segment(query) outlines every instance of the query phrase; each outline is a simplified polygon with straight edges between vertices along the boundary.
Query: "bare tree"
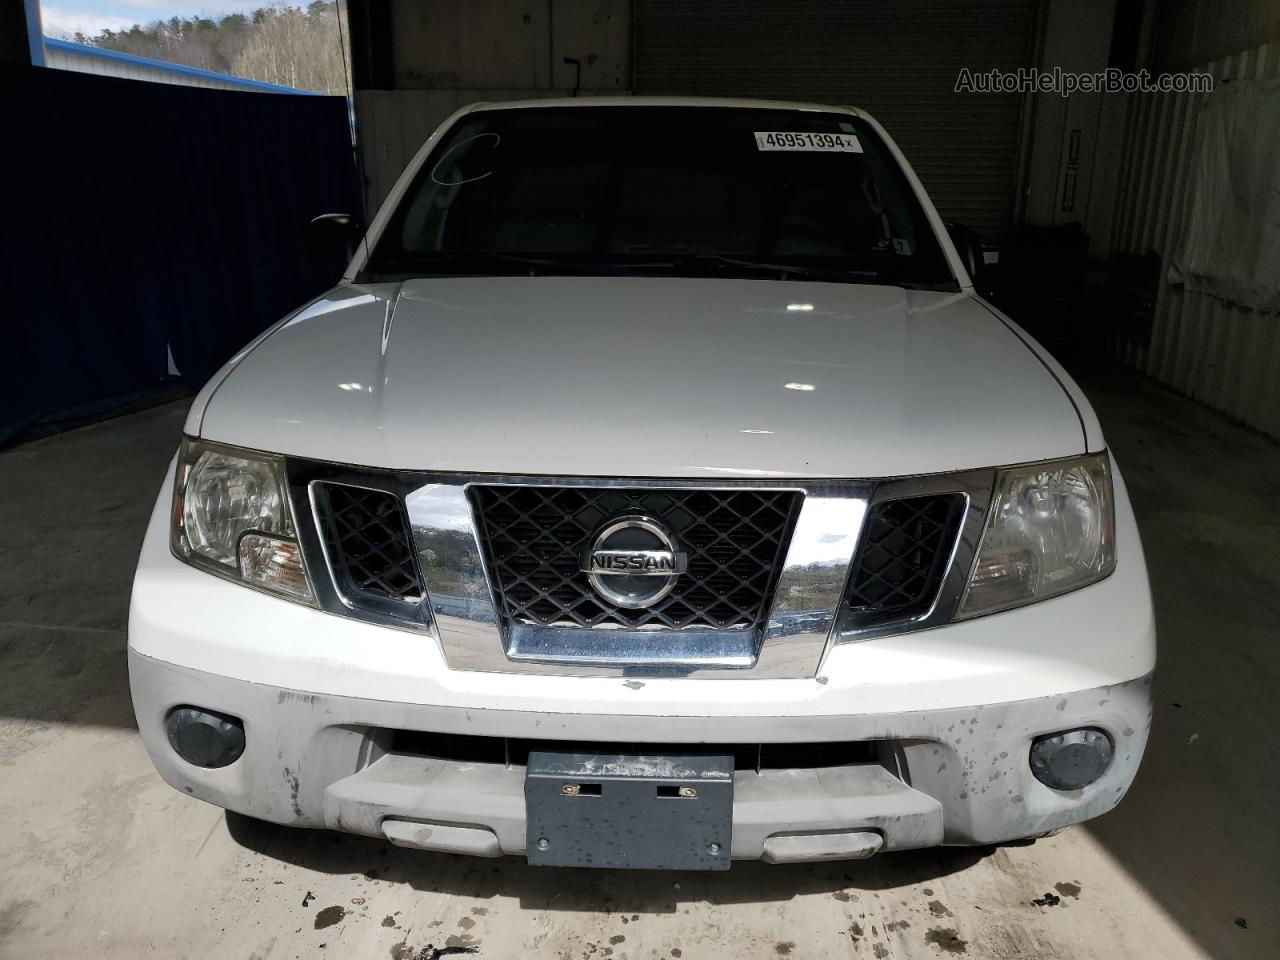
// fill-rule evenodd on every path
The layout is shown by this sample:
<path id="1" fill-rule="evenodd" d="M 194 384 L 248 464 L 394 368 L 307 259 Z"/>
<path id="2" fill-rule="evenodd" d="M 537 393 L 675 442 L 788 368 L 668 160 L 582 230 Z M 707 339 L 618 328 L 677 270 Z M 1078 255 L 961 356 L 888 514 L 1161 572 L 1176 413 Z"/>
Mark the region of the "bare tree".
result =
<path id="1" fill-rule="evenodd" d="M 176 17 L 119 31 L 106 31 L 95 37 L 76 36 L 76 41 L 137 55 L 318 92 L 349 96 L 346 33 L 346 5 L 344 0 L 315 0 L 305 8 L 283 4 L 262 7 L 248 14 L 232 14 L 219 18 L 198 17 L 187 19 Z"/>
<path id="2" fill-rule="evenodd" d="M 316 3 L 306 10 L 290 6 L 269 11 L 259 20 L 233 65 L 233 72 L 241 76 L 273 83 L 336 94 L 348 95 L 348 87 L 344 59 L 345 50 L 339 39 L 339 24 L 336 4 Z"/>

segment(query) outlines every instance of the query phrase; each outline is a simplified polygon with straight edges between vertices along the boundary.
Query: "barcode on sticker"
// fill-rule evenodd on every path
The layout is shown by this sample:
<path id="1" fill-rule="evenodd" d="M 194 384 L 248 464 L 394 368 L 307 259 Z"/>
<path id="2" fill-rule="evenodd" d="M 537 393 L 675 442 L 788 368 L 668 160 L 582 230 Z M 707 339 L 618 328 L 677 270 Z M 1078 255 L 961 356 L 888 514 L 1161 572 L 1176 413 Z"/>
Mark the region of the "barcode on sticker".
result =
<path id="1" fill-rule="evenodd" d="M 862 149 L 856 135 L 843 133 L 781 132 L 755 132 L 754 135 L 758 151 L 792 151 L 861 153 Z"/>

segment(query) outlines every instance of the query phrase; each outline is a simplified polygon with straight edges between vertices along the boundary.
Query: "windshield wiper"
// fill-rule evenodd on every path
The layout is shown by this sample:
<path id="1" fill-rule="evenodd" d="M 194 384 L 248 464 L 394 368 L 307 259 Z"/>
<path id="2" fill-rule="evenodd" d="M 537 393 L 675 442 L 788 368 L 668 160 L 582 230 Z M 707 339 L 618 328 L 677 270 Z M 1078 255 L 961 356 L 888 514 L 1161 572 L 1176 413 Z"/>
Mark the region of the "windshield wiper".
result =
<path id="1" fill-rule="evenodd" d="M 372 273 L 383 276 L 392 275 L 400 278 L 425 275 L 444 276 L 473 273 L 499 266 L 507 267 L 510 273 L 527 273 L 531 276 L 558 275 L 624 276 L 674 272 L 678 275 L 690 272 L 705 275 L 708 270 L 783 280 L 795 278 L 830 282 L 884 284 L 914 289 L 936 289 L 936 285 L 894 279 L 878 271 L 777 263 L 723 254 L 705 253 L 658 257 L 652 260 L 623 260 L 603 261 L 585 257 L 542 256 L 481 250 L 452 252 L 438 251 L 375 262 Z"/>
<path id="2" fill-rule="evenodd" d="M 708 263 L 758 272 L 762 275 L 779 279 L 798 278 L 836 282 L 875 284 L 900 287 L 904 289 L 954 292 L 959 289 L 953 284 L 903 279 L 880 271 L 780 264 L 720 254 L 695 254 L 684 258 L 673 266 L 691 263 Z"/>
<path id="3" fill-rule="evenodd" d="M 793 277 L 808 279 L 830 280 L 840 282 L 876 282 L 882 280 L 882 274 L 876 271 L 852 270 L 773 263 L 720 254 L 701 253 L 690 255 L 675 262 L 672 266 L 681 266 L 687 264 L 710 264 L 750 271 L 784 280 Z"/>
<path id="4" fill-rule="evenodd" d="M 530 275 L 547 274 L 583 274 L 607 276 L 623 276 L 633 269 L 666 268 L 674 265 L 667 263 L 601 263 L 586 259 L 535 256 L 489 251 L 430 252 L 416 257 L 404 257 L 375 264 L 375 273 L 407 274 L 422 271 L 438 274 L 449 274 L 455 270 L 469 266 L 488 266 L 499 264 L 515 267 L 526 267 Z"/>

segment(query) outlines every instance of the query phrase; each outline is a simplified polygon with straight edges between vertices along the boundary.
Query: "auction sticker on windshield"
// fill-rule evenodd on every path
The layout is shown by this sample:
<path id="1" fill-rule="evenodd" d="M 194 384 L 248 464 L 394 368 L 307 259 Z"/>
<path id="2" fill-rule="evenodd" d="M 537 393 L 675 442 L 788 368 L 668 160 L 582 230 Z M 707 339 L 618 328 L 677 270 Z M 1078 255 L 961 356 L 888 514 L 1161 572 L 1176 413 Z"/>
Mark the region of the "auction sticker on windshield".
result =
<path id="1" fill-rule="evenodd" d="M 761 151 L 794 151 L 862 153 L 862 147 L 854 134 L 837 133 L 789 132 L 754 132 L 757 148 Z"/>

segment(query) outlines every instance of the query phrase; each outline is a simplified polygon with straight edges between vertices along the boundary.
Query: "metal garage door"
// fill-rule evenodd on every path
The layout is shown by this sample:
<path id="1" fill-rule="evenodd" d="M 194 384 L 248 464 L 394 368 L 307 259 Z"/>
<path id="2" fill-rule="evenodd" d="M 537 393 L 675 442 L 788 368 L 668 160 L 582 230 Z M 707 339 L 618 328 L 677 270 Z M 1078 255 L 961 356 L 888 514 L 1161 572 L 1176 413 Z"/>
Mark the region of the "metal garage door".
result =
<path id="1" fill-rule="evenodd" d="M 958 94 L 953 92 L 960 69 L 1012 71 L 1031 64 L 1036 19 L 1034 0 L 984 0 L 967 3 L 941 0 L 635 0 L 634 90 L 638 94 L 680 94 L 774 98 L 858 105 L 879 118 L 901 146 L 944 216 L 975 228 L 987 242 L 996 242 L 1010 223 L 1015 190 L 1023 97 L 1018 94 Z"/>

